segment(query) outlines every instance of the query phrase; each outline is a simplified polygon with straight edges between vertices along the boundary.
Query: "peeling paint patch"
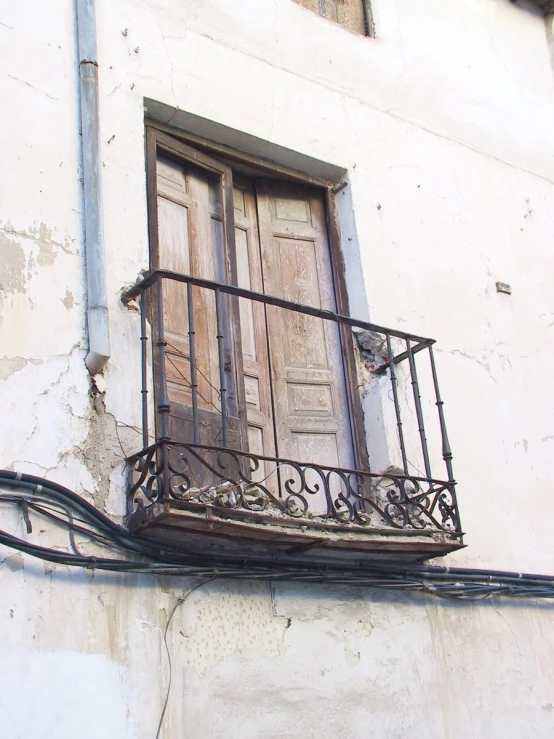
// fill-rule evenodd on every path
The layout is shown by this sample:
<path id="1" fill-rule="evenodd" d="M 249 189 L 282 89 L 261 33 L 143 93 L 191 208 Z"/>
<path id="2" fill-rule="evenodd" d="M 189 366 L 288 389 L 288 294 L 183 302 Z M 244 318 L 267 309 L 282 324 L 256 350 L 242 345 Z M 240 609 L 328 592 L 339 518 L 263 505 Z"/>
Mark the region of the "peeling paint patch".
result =
<path id="1" fill-rule="evenodd" d="M 60 247 L 65 250 L 64 245 L 54 241 L 51 233 L 45 224 L 40 224 L 38 234 L 35 234 L 35 239 L 39 247 L 39 253 L 37 259 L 38 264 L 42 267 L 52 266 L 55 261 L 58 254 L 58 248 Z"/>
<path id="2" fill-rule="evenodd" d="M 95 392 L 92 384 L 93 389 L 90 394 L 93 407 L 87 417 L 88 423 L 88 430 L 84 439 L 73 447 L 71 454 L 81 461 L 97 484 L 98 494 L 95 498 L 95 504 L 101 508 L 105 506 L 111 480 L 111 476 L 115 468 L 120 466 L 126 455 L 118 435 L 118 431 L 114 417 L 105 411 L 103 395 Z"/>
<path id="3" fill-rule="evenodd" d="M 359 664 L 360 660 L 360 652 L 354 652 L 346 646 L 344 652 L 347 665 L 350 668 L 354 668 Z"/>
<path id="4" fill-rule="evenodd" d="M 248 659 L 277 659 L 282 655 L 284 635 L 288 625 L 288 619 L 274 615 L 266 583 L 243 582 L 239 583 L 221 583 L 213 584 L 211 588 L 198 591 L 175 613 L 172 639 L 179 640 L 178 652 L 181 662 L 190 666 L 199 674 L 203 674 L 228 658 L 239 656 Z"/>
<path id="5" fill-rule="evenodd" d="M 25 253 L 22 247 L 13 240 L 0 231 L 0 253 L 2 253 L 2 258 L 0 261 L 0 290 L 7 294 L 17 292 L 24 292 L 26 280 L 25 275 L 26 260 Z"/>
<path id="6" fill-rule="evenodd" d="M 318 590 L 318 597 L 306 598 L 306 584 L 292 583 L 273 583 L 275 615 L 294 619 L 296 621 L 312 623 L 317 620 L 332 621 L 340 620 L 353 625 L 361 622 L 367 624 L 367 628 L 371 628 L 371 611 L 369 606 L 359 595 L 355 590 L 346 587 L 340 589 L 336 587 L 321 586 Z"/>
<path id="7" fill-rule="evenodd" d="M 361 620 L 356 623 L 355 630 L 356 634 L 360 635 L 361 637 L 365 639 L 369 638 L 373 630 L 373 625 L 368 621 L 361 621 Z"/>
<path id="8" fill-rule="evenodd" d="M 65 296 L 62 300 L 62 302 L 66 308 L 68 310 L 69 310 L 73 307 L 75 303 L 73 294 L 68 290 L 66 290 L 66 292 Z"/>
<path id="9" fill-rule="evenodd" d="M 28 359 L 21 357 L 7 357 L 0 360 L 0 380 L 6 380 L 14 374 L 22 370 L 30 363 L 36 365 L 41 364 L 43 360 L 37 359 Z"/>
<path id="10" fill-rule="evenodd" d="M 5 223 L 0 229 L 0 247 L 10 248 L 13 250 L 14 247 L 21 252 L 20 260 L 23 264 L 22 271 L 24 270 L 25 264 L 25 253 L 23 249 L 15 240 L 17 237 L 34 242 L 38 247 L 38 254 L 36 258 L 39 266 L 44 267 L 51 266 L 57 258 L 60 249 L 67 254 L 73 253 L 70 240 L 66 238 L 62 241 L 57 240 L 54 235 L 54 231 L 48 227 L 45 223 L 41 223 L 37 226 L 33 226 L 26 230 L 21 231 L 14 228 L 9 223 Z"/>
<path id="11" fill-rule="evenodd" d="M 23 558 L 21 553 L 16 553 L 3 560 L 3 561 L 12 572 L 16 572 L 20 570 L 24 569 L 24 565 Z"/>

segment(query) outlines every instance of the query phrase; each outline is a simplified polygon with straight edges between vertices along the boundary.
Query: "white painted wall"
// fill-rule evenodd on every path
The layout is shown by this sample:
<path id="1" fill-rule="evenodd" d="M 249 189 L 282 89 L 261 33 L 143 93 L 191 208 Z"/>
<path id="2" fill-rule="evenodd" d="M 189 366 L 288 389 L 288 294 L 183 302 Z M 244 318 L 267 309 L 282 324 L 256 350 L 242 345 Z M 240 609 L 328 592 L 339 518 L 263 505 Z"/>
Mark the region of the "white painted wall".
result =
<path id="1" fill-rule="evenodd" d="M 455 564 L 554 573 L 550 516 L 554 402 L 554 295 L 550 282 L 554 273 L 554 85 L 544 21 L 531 3 L 481 0 L 373 0 L 377 39 L 360 38 L 287 0 L 97 0 L 105 227 L 113 354 L 106 373 L 105 413 L 94 410 L 86 368 L 75 30 L 72 0 L 0 2 L 2 124 L 0 186 L 0 464 L 67 484 L 115 517 L 124 511 L 122 457 L 141 442 L 130 426 L 139 425 L 138 317 L 123 308 L 118 295 L 148 263 L 144 175 L 143 100 L 149 98 L 347 169 L 367 305 L 355 293 L 356 310 L 381 323 L 435 337 L 468 548 L 448 559 Z M 554 729 L 554 649 L 551 636 L 552 611 L 547 605 L 506 602 L 454 605 L 428 598 L 335 588 L 215 582 L 198 591 L 177 610 L 167 636 L 173 664 L 172 690 L 162 738 L 371 737 L 551 737 Z M 0 720 L 4 739 L 154 737 L 169 677 L 162 634 L 171 608 L 191 582 L 70 572 L 3 550 L 0 571 Z M 21 522 L 7 513 L 5 527 L 24 536 Z M 512 297 L 495 293 L 496 280 L 511 283 Z"/>

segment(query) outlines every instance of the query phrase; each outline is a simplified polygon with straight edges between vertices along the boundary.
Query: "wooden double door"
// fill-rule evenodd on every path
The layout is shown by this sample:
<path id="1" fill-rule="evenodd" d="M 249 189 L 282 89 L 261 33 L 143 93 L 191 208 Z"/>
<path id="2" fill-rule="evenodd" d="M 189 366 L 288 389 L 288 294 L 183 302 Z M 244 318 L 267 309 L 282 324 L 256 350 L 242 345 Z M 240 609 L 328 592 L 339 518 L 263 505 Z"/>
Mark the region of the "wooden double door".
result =
<path id="1" fill-rule="evenodd" d="M 164 279 L 164 328 L 166 344 L 165 368 L 170 406 L 170 437 L 177 441 L 192 442 L 192 379 L 197 381 L 197 442 L 211 446 L 222 446 L 222 413 L 226 413 L 227 446 L 260 455 L 348 468 L 356 466 L 343 354 L 344 335 L 337 323 L 245 298 L 219 297 L 219 317 L 213 290 L 191 287 L 194 324 L 196 378 L 192 378 L 189 311 L 186 285 Z M 317 308 L 336 310 L 334 282 L 327 232 L 323 192 L 317 188 L 259 177 L 248 178 L 232 172 L 225 164 L 156 132 L 155 184 L 157 206 L 151 212 L 153 266 L 225 283 Z M 263 462 L 254 477 L 260 481 L 271 474 L 271 462 Z"/>

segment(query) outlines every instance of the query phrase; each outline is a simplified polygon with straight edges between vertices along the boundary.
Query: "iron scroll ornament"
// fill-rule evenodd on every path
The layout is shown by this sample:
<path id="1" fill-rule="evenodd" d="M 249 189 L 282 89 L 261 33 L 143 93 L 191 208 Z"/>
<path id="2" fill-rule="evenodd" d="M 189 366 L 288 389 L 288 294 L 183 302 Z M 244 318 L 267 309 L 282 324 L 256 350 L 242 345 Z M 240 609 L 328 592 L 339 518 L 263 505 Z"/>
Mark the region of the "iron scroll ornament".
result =
<path id="1" fill-rule="evenodd" d="M 287 517 L 308 522 L 323 522 L 330 526 L 421 530 L 451 533 L 460 531 L 455 491 L 453 483 L 399 474 L 395 468 L 383 473 L 349 470 L 256 455 L 231 449 L 161 441 L 129 459 L 130 477 L 130 513 L 159 501 L 172 499 L 192 508 L 204 508 L 207 504 L 218 509 L 262 513 L 278 518 Z"/>

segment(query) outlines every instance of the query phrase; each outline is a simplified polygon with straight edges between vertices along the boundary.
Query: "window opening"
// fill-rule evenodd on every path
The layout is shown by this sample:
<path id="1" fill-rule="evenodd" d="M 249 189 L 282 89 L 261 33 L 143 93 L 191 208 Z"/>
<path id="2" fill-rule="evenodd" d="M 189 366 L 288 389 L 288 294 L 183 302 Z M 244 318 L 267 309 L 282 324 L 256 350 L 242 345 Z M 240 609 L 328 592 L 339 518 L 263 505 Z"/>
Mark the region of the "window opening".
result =
<path id="1" fill-rule="evenodd" d="M 249 451 L 254 454 L 352 469 L 356 466 L 340 325 L 319 318 L 241 298 L 234 300 L 198 287 L 167 280 L 163 287 L 163 339 L 166 349 L 159 361 L 164 363 L 169 409 L 166 417 L 158 418 L 158 425 L 166 423 L 168 436 L 174 440 Z M 332 311 L 337 310 L 323 192 L 317 188 L 263 178 L 234 177 L 226 165 L 181 143 L 173 142 L 172 151 L 158 150 L 156 157 L 156 238 L 152 258 L 152 266 L 217 282 L 226 282 L 295 303 Z M 263 460 L 251 479 L 267 479 L 271 465 Z M 205 484 L 210 476 L 197 470 L 198 483 Z M 326 506 L 325 491 L 321 489 L 321 510 Z M 158 133 L 162 146 L 170 138 Z M 232 202 L 232 210 L 223 208 L 226 201 Z"/>
<path id="2" fill-rule="evenodd" d="M 295 2 L 325 18 L 334 22 L 354 32 L 371 37 L 375 36 L 373 19 L 370 2 L 369 0 L 294 0 Z"/>

